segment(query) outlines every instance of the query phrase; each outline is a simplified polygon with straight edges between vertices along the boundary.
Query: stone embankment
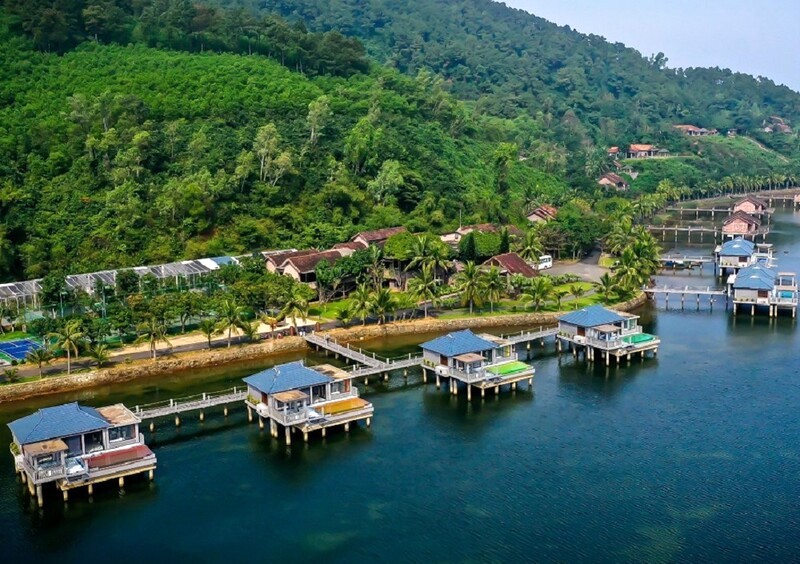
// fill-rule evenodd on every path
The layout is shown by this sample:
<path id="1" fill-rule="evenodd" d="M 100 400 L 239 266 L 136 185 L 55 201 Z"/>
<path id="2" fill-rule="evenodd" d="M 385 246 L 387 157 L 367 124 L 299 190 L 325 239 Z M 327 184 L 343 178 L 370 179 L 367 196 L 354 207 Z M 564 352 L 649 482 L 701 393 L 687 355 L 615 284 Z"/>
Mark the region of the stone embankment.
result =
<path id="1" fill-rule="evenodd" d="M 303 352 L 308 348 L 303 337 L 289 337 L 281 339 L 271 339 L 246 346 L 197 351 L 161 358 L 156 362 L 144 360 L 109 368 L 52 377 L 22 383 L 0 386 L 0 403 L 112 384 L 162 375 L 171 375 L 179 372 L 226 365 L 241 362 L 266 359 L 276 355 Z M 443 320 L 434 318 L 395 322 L 384 325 L 355 326 L 330 330 L 328 334 L 342 342 L 352 342 L 372 338 L 453 331 L 467 328 L 476 329 L 490 329 L 494 327 L 532 327 L 554 325 L 560 313 L 522 313 L 489 317 L 479 317 Z M 627 302 L 612 307 L 625 312 L 640 306 L 646 302 L 646 294 L 641 295 Z"/>

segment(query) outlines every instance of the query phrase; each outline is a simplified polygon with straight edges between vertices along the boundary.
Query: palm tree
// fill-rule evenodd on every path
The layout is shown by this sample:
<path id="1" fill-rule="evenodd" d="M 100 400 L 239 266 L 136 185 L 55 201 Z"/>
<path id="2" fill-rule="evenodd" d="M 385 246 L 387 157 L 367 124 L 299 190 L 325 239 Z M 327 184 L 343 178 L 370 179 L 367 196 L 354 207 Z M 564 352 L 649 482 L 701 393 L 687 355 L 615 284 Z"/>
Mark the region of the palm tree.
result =
<path id="1" fill-rule="evenodd" d="M 456 277 L 456 285 L 461 294 L 461 301 L 463 306 L 469 303 L 470 314 L 473 314 L 473 305 L 481 306 L 482 304 L 484 286 L 483 283 L 483 274 L 479 267 L 473 262 L 469 261 L 464 265 L 464 269 Z"/>
<path id="2" fill-rule="evenodd" d="M 526 232 L 521 243 L 517 247 L 517 254 L 527 262 L 537 262 L 539 257 L 543 254 L 543 249 L 540 237 L 537 231 L 531 229 Z"/>
<path id="3" fill-rule="evenodd" d="M 560 289 L 556 289 L 552 294 L 559 312 L 561 309 L 563 299 L 569 294 L 569 290 Z"/>
<path id="4" fill-rule="evenodd" d="M 408 290 L 410 294 L 417 302 L 423 301 L 424 317 L 427 318 L 429 302 L 436 306 L 438 302 L 438 291 L 439 283 L 433 272 L 431 264 L 425 263 L 422 267 L 418 276 L 410 280 L 408 284 Z"/>
<path id="5" fill-rule="evenodd" d="M 604 273 L 595 285 L 598 292 L 602 296 L 604 305 L 610 303 L 612 294 L 616 291 L 617 287 L 616 281 L 613 278 L 609 273 Z"/>
<path id="6" fill-rule="evenodd" d="M 445 271 L 452 265 L 445 255 L 445 251 L 443 246 L 429 234 L 425 233 L 417 237 L 414 242 L 410 254 L 411 259 L 406 269 L 406 271 L 417 268 L 421 268 L 426 264 L 431 266 L 435 275 L 438 275 L 438 269 Z"/>
<path id="7" fill-rule="evenodd" d="M 579 306 L 578 300 L 583 296 L 584 292 L 583 288 L 578 284 L 572 284 L 569 288 L 570 294 L 575 298 L 574 302 L 575 306 L 575 309 L 578 309 L 578 304 Z"/>
<path id="8" fill-rule="evenodd" d="M 225 299 L 222 303 L 217 313 L 217 330 L 222 333 L 227 332 L 227 347 L 231 347 L 232 334 L 235 329 L 241 329 L 245 322 L 244 315 L 245 311 L 243 307 L 239 305 L 232 299 Z"/>
<path id="9" fill-rule="evenodd" d="M 157 344 L 162 341 L 171 346 L 170 342 L 167 338 L 167 329 L 166 325 L 155 317 L 151 316 L 144 322 L 137 325 L 137 332 L 140 334 L 135 343 L 142 343 L 147 342 L 152 353 L 153 361 L 157 360 Z"/>
<path id="10" fill-rule="evenodd" d="M 383 260 L 384 256 L 383 249 L 376 245 L 370 245 L 367 250 L 368 252 L 368 266 L 367 271 L 372 283 L 373 289 L 376 290 L 381 287 L 384 277 L 384 267 Z"/>
<path id="11" fill-rule="evenodd" d="M 382 288 L 373 294 L 370 304 L 372 313 L 377 317 L 379 325 L 384 324 L 386 320 L 387 315 L 390 315 L 396 311 L 396 302 L 392 293 L 388 288 Z"/>
<path id="12" fill-rule="evenodd" d="M 252 322 L 244 321 L 239 328 L 241 329 L 243 337 L 248 341 L 251 342 L 255 340 L 258 334 L 257 330 L 259 326 L 259 322 Z"/>
<path id="13" fill-rule="evenodd" d="M 48 364 L 53 359 L 53 355 L 49 347 L 45 346 L 43 347 L 33 348 L 29 350 L 25 358 L 26 362 L 37 364 L 39 371 L 39 375 L 40 379 L 43 378 L 43 364 Z"/>
<path id="14" fill-rule="evenodd" d="M 98 368 L 100 368 L 109 361 L 110 357 L 109 350 L 107 345 L 103 343 L 99 343 L 88 347 L 87 352 L 87 356 L 93 359 L 96 363 Z"/>
<path id="15" fill-rule="evenodd" d="M 353 313 L 350 306 L 345 306 L 340 309 L 337 314 L 337 320 L 341 322 L 345 328 L 347 327 L 353 317 Z"/>
<path id="16" fill-rule="evenodd" d="M 485 290 L 485 294 L 490 303 L 490 311 L 493 312 L 493 308 L 494 302 L 499 301 L 506 286 L 504 278 L 500 271 L 496 266 L 492 266 L 483 274 L 483 286 Z"/>
<path id="17" fill-rule="evenodd" d="M 212 337 L 219 332 L 218 329 L 217 323 L 214 319 L 206 318 L 201 320 L 198 327 L 201 332 L 207 339 L 209 350 L 211 347 L 212 341 Z"/>
<path id="18" fill-rule="evenodd" d="M 529 300 L 528 307 L 532 306 L 536 312 L 538 312 L 542 304 L 548 300 L 553 291 L 553 285 L 552 280 L 548 277 L 540 276 L 533 280 L 530 286 L 530 293 L 525 295 Z"/>
<path id="19" fill-rule="evenodd" d="M 72 354 L 78 357 L 78 346 L 82 341 L 85 335 L 81 328 L 80 320 L 74 319 L 67 322 L 61 331 L 49 334 L 48 337 L 56 339 L 56 346 L 66 351 L 67 355 L 67 374 L 71 374 L 71 360 Z"/>
<path id="20" fill-rule="evenodd" d="M 261 322 L 266 325 L 270 327 L 271 335 L 270 333 L 270 338 L 274 338 L 274 333 L 277 327 L 281 320 L 280 316 L 274 316 L 267 314 L 261 315 Z"/>
<path id="21" fill-rule="evenodd" d="M 297 330 L 297 318 L 306 319 L 308 315 L 309 306 L 304 287 L 300 285 L 294 285 L 281 311 L 281 317 L 292 320 L 292 326 Z"/>
<path id="22" fill-rule="evenodd" d="M 412 318 L 417 306 L 417 301 L 411 297 L 408 293 L 400 293 L 395 296 L 396 305 L 396 309 L 403 311 L 402 318 L 404 321 L 409 311 L 410 311 Z"/>
<path id="23" fill-rule="evenodd" d="M 351 305 L 354 315 L 361 318 L 362 325 L 365 325 L 365 321 L 370 312 L 370 305 L 371 295 L 368 286 L 362 282 L 350 296 L 351 300 Z"/>

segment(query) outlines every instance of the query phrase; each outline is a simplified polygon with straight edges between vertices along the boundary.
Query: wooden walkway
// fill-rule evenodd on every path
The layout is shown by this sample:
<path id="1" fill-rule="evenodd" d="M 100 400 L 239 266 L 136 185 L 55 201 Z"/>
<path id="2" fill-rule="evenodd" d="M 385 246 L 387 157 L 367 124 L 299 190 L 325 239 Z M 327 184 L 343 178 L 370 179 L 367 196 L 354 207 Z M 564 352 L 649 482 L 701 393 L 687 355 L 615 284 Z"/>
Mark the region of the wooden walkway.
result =
<path id="1" fill-rule="evenodd" d="M 503 335 L 502 338 L 515 345 L 543 339 L 546 337 L 554 337 L 558 331 L 557 327 L 545 328 L 540 327 L 538 330 L 532 331 L 521 331 L 517 334 Z"/>
<path id="2" fill-rule="evenodd" d="M 408 357 L 393 358 L 393 359 L 382 357 L 373 352 L 365 351 L 360 348 L 351 347 L 349 343 L 341 344 L 334 339 L 324 335 L 312 334 L 305 336 L 306 342 L 315 346 L 362 365 L 361 367 L 354 366 L 350 372 L 355 377 L 368 377 L 372 375 L 387 374 L 391 371 L 403 369 L 421 365 L 422 361 L 422 354 L 414 355 L 409 353 Z"/>
<path id="3" fill-rule="evenodd" d="M 203 410 L 207 408 L 245 401 L 247 393 L 247 387 L 235 387 L 230 389 L 167 400 L 150 404 L 133 406 L 132 412 L 143 421 L 171 415 L 179 415 L 187 412 Z"/>
<path id="4" fill-rule="evenodd" d="M 680 287 L 671 287 L 665 286 L 663 287 L 645 288 L 645 293 L 651 296 L 666 295 L 666 296 L 673 295 L 712 296 L 726 296 L 727 294 L 726 290 L 714 289 L 710 287 L 692 287 L 688 286 Z"/>

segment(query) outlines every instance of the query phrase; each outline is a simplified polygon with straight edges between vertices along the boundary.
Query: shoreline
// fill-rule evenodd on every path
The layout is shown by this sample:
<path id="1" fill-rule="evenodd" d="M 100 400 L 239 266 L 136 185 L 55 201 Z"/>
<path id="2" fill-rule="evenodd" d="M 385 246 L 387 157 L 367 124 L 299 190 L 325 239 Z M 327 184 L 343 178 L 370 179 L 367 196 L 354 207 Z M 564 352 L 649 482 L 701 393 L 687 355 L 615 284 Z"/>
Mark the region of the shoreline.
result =
<path id="1" fill-rule="evenodd" d="M 283 354 L 311 351 L 303 337 L 295 336 L 228 348 L 194 351 L 163 358 L 155 362 L 151 360 L 141 360 L 126 365 L 72 374 L 49 377 L 39 380 L 0 386 L 0 403 L 19 401 L 32 398 L 69 392 L 156 376 L 171 375 L 189 370 L 222 366 L 242 361 L 261 360 Z M 558 318 L 566 312 L 529 313 L 442 320 L 434 318 L 395 322 L 383 325 L 352 326 L 325 331 L 331 336 L 344 343 L 389 336 L 397 336 L 452 331 L 463 329 L 486 329 L 495 327 L 548 326 L 555 325 Z M 616 310 L 629 311 L 646 303 L 648 297 L 643 292 L 631 300 L 609 307 Z"/>

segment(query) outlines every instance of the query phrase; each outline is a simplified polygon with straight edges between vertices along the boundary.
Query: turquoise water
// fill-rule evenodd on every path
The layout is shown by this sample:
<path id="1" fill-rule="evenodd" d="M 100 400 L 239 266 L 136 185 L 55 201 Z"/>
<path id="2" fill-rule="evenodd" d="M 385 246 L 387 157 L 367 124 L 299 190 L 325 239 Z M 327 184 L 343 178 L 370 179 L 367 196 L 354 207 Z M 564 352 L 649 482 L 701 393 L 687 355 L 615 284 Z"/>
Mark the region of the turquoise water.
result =
<path id="1" fill-rule="evenodd" d="M 123 494 L 115 485 L 98 488 L 91 503 L 81 491 L 66 506 L 50 495 L 43 511 L 36 510 L 13 475 L 11 455 L 0 455 L 0 536 L 7 561 L 83 561 L 100 557 L 120 562 L 229 560 L 362 562 L 483 561 L 793 561 L 800 550 L 800 417 L 800 365 L 795 358 L 800 336 L 792 319 L 742 316 L 734 320 L 722 307 L 666 311 L 651 304 L 642 311 L 645 330 L 663 339 L 658 359 L 621 367 L 590 367 L 568 356 L 556 357 L 552 344 L 532 349 L 536 390 L 469 402 L 421 384 L 418 373 L 366 390 L 377 411 L 373 427 L 287 448 L 247 422 L 243 409 L 207 415 L 205 423 L 186 420 L 178 431 L 165 422 L 150 441 L 160 460 L 155 482 L 129 481 Z M 0 424 L 44 405 L 77 398 L 95 406 L 119 400 L 132 404 L 227 387 L 261 366 L 250 365 L 0 407 Z M 774 226 L 781 270 L 800 269 L 800 239 L 796 215 L 782 214 Z M 714 282 L 706 275 L 665 275 L 661 282 L 701 285 Z M 399 353 L 413 350 L 414 340 L 370 343 L 367 347 Z M 9 433 L 3 424 L 0 444 L 8 444 Z"/>

